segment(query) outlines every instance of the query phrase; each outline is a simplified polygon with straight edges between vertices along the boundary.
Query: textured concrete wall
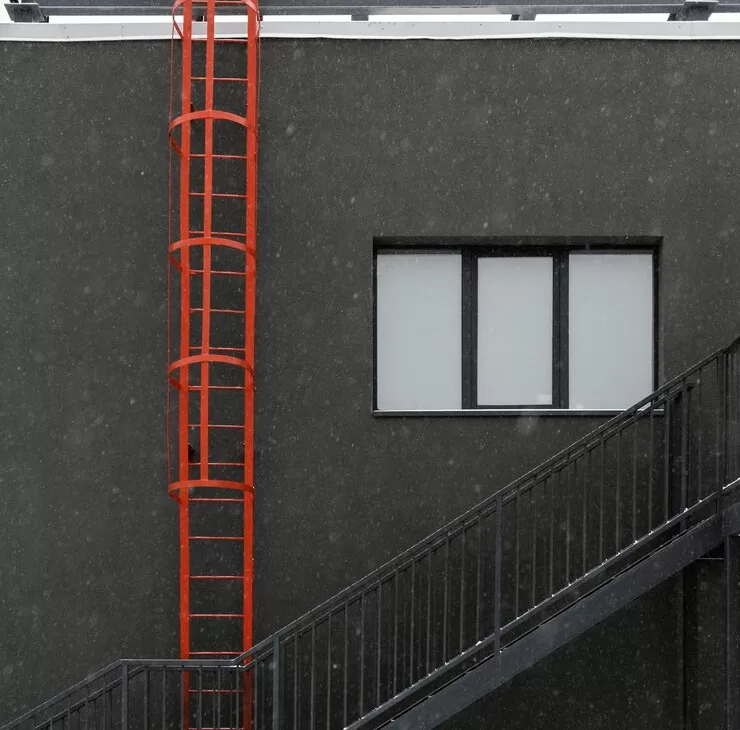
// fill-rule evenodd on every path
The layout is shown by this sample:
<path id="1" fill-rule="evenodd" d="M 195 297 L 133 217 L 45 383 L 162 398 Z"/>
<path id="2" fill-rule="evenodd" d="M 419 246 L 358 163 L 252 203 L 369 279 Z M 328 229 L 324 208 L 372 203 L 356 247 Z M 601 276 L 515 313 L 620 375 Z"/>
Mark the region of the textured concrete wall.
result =
<path id="1" fill-rule="evenodd" d="M 433 42 L 317 41 L 263 42 L 258 295 L 256 625 L 259 637 L 277 628 L 598 424 L 586 418 L 373 419 L 372 414 L 372 240 L 380 235 L 662 235 L 660 303 L 662 375 L 671 375 L 733 336 L 738 328 L 737 178 L 734 165 L 739 143 L 736 45 L 587 41 Z M 4 339 L 0 352 L 0 476 L 4 497 L 0 504 L 0 718 L 11 715 L 118 656 L 173 655 L 176 649 L 176 507 L 166 497 L 164 466 L 165 303 L 168 43 L 28 45 L 0 44 L 0 177 L 0 319 Z M 681 710 L 675 588 L 671 583 L 521 677 L 460 721 L 481 728 L 480 712 L 503 727 L 587 727 L 608 716 L 610 728 L 674 727 Z"/>

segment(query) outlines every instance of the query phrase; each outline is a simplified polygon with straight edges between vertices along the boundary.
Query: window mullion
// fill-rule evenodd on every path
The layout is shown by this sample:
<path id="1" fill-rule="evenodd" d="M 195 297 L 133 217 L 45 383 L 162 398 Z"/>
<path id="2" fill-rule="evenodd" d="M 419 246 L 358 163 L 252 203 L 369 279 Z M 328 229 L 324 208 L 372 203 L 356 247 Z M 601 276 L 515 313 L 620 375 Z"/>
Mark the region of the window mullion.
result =
<path id="1" fill-rule="evenodd" d="M 554 253 L 553 263 L 554 267 L 553 286 L 553 407 L 565 409 L 569 407 L 568 336 L 568 251 Z"/>
<path id="2" fill-rule="evenodd" d="M 462 334 L 461 341 L 462 405 L 463 409 L 469 409 L 477 407 L 477 355 L 476 351 L 477 303 L 477 259 L 471 250 L 463 250 L 461 260 L 462 271 L 461 284 L 461 294 Z"/>

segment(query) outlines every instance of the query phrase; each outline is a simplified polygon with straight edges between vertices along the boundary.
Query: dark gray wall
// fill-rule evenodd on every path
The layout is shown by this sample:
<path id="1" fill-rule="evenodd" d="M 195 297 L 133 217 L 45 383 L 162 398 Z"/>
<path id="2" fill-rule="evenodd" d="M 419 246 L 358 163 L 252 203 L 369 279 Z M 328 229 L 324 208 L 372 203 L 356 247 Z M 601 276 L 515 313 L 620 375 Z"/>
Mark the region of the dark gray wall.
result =
<path id="1" fill-rule="evenodd" d="M 739 143 L 736 45 L 590 41 L 402 42 L 267 41 L 263 42 L 260 168 L 257 376 L 256 619 L 258 637 L 274 630 L 599 423 L 583 418 L 373 419 L 372 414 L 372 237 L 383 235 L 661 235 L 661 342 L 663 374 L 674 373 L 737 334 L 739 181 L 733 170 Z M 0 717 L 7 717 L 120 655 L 173 655 L 176 649 L 176 507 L 166 497 L 164 466 L 165 301 L 168 43 L 29 45 L 0 43 L 0 64 L 9 71 L 0 81 L 0 322 L 2 528 L 0 536 Z M 609 716 L 611 727 L 673 727 L 681 688 L 675 668 L 679 629 L 673 583 L 657 591 L 495 695 L 501 727 L 572 727 L 573 709 L 591 697 L 586 717 Z M 52 680 L 45 666 L 56 661 Z"/>
<path id="2" fill-rule="evenodd" d="M 0 715 L 5 719 L 120 655 L 175 654 L 177 643 L 177 530 L 174 506 L 166 496 L 164 428 L 166 309 L 167 171 L 167 47 L 139 45 L 33 45 L 1 43 L 0 52 L 0 210 L 0 652 Z"/>

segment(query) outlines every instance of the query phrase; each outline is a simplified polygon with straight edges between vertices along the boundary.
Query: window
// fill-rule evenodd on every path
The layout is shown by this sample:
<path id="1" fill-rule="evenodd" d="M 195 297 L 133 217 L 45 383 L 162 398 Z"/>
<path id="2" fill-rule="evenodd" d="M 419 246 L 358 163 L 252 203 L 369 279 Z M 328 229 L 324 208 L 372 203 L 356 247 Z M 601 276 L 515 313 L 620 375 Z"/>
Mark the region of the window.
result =
<path id="1" fill-rule="evenodd" d="M 426 247 L 379 244 L 375 250 L 376 361 L 375 407 L 379 411 L 513 411 L 530 410 L 615 411 L 629 407 L 655 389 L 655 289 L 657 242 L 600 243 L 573 240 L 543 243 L 540 239 L 531 244 L 455 245 L 440 242 Z"/>
<path id="2" fill-rule="evenodd" d="M 459 409 L 461 405 L 461 338 L 462 324 L 460 314 L 461 290 L 461 258 L 459 254 L 404 254 L 379 256 L 377 262 L 377 324 L 379 336 L 377 340 L 377 404 L 380 409 L 420 410 L 433 409 Z"/>

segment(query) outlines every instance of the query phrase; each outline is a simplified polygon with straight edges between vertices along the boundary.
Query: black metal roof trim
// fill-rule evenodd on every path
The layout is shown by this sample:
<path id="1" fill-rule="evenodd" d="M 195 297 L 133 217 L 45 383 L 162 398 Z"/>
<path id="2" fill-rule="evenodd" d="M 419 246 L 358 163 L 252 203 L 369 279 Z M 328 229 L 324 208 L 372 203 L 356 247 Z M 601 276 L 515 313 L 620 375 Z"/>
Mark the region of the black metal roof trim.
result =
<path id="1" fill-rule="evenodd" d="M 312 15 L 350 15 L 357 18 L 380 14 L 397 13 L 411 14 L 420 13 L 448 14 L 487 13 L 519 16 L 525 18 L 552 13 L 564 14 L 635 13 L 667 13 L 677 20 L 693 20 L 706 19 L 711 12 L 740 12 L 740 2 L 721 2 L 717 0 L 687 0 L 683 2 L 666 2 L 662 0 L 628 0 L 624 2 L 613 0 L 591 0 L 584 2 L 561 0 L 528 0 L 493 2 L 489 0 L 470 0 L 442 3 L 437 0 L 318 0 L 261 0 L 260 7 L 265 15 L 307 14 Z M 138 15 L 142 14 L 165 15 L 171 13 L 171 3 L 158 0 L 43 0 L 37 4 L 44 15 Z"/>

